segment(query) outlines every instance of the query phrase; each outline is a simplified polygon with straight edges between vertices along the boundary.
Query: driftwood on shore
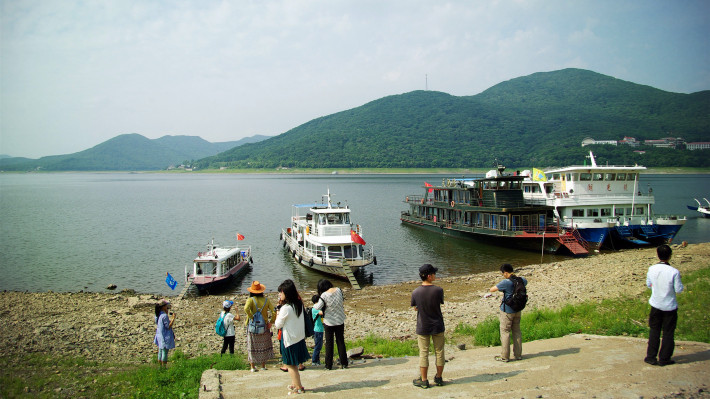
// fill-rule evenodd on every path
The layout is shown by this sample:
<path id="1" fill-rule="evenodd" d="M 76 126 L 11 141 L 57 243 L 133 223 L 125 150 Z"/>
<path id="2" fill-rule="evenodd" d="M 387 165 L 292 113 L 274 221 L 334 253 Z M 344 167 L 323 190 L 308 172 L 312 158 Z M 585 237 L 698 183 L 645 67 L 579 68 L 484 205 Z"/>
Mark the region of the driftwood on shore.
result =
<path id="1" fill-rule="evenodd" d="M 150 361 L 156 351 L 152 342 L 155 330 L 154 317 L 154 303 L 161 297 L 137 294 L 129 289 L 116 293 L 34 293 L 0 292 L 0 338 L 2 342 L 3 356 L 11 360 L 21 353 L 46 353 L 80 357 L 101 362 L 143 363 Z M 517 274 L 528 278 L 529 307 L 559 307 L 565 304 L 630 295 L 637 295 L 645 290 L 646 269 L 656 261 L 655 248 L 622 251 L 539 265 L 526 266 L 517 270 Z M 378 336 L 399 339 L 411 338 L 414 334 L 415 314 L 409 307 L 409 295 L 420 282 L 414 280 L 392 285 L 367 287 L 361 291 L 347 291 L 345 333 L 348 340 L 364 337 L 371 333 Z M 498 272 L 438 279 L 436 283 L 445 289 L 444 316 L 448 334 L 461 322 L 474 325 L 497 312 L 500 297 L 483 298 L 488 288 L 501 280 Z M 182 300 L 173 298 L 173 309 L 176 313 L 175 330 L 177 348 L 189 356 L 217 353 L 221 347 L 222 339 L 214 333 L 214 323 L 221 309 L 222 297 L 209 296 Z M 683 272 L 710 267 L 710 242 L 685 247 L 675 246 L 671 264 Z M 241 351 L 246 347 L 244 330 L 238 328 L 236 348 Z M 236 311 L 242 312 L 247 295 L 233 296 Z M 276 293 L 266 293 L 271 300 L 276 301 Z M 419 265 L 412 265 L 414 279 Z M 307 292 L 301 295 L 308 298 L 313 293 Z"/>

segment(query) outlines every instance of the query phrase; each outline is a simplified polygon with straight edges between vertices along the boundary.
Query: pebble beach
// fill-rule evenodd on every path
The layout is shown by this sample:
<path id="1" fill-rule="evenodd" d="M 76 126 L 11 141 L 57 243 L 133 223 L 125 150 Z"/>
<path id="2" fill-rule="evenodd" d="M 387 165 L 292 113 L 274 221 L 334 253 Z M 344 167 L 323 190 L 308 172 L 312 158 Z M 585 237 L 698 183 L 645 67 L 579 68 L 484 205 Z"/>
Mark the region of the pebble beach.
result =
<path id="1" fill-rule="evenodd" d="M 0 292 L 0 336 L 4 356 L 11 363 L 21 353 L 40 353 L 82 357 L 90 361 L 139 364 L 151 362 L 156 351 L 152 342 L 155 331 L 154 304 L 163 297 L 125 290 L 115 293 Z M 634 296 L 646 291 L 645 280 L 647 268 L 657 260 L 654 248 L 627 250 L 516 268 L 516 274 L 528 279 L 529 308 L 554 308 L 590 300 L 595 301 L 627 295 Z M 420 265 L 412 265 L 412 281 L 389 285 L 365 287 L 361 290 L 345 289 L 346 311 L 345 335 L 347 341 L 371 335 L 394 339 L 410 339 L 414 333 L 416 315 L 409 305 L 411 291 L 419 285 L 416 272 Z M 219 352 L 223 341 L 213 330 L 223 299 L 233 299 L 237 312 L 245 319 L 243 307 L 248 297 L 244 294 L 233 297 L 209 296 L 181 299 L 168 297 L 177 316 L 174 327 L 177 348 L 190 357 Z M 448 335 L 461 322 L 473 325 L 497 313 L 501 294 L 485 298 L 488 289 L 502 278 L 498 272 L 472 275 L 442 278 L 435 283 L 445 289 L 445 304 L 442 308 Z M 683 273 L 710 267 L 710 243 L 674 245 L 671 264 Z M 237 332 L 236 349 L 242 351 L 246 348 L 244 328 Z M 277 296 L 273 287 L 267 287 L 267 297 L 275 303 Z M 310 298 L 313 292 L 301 292 L 302 298 Z"/>

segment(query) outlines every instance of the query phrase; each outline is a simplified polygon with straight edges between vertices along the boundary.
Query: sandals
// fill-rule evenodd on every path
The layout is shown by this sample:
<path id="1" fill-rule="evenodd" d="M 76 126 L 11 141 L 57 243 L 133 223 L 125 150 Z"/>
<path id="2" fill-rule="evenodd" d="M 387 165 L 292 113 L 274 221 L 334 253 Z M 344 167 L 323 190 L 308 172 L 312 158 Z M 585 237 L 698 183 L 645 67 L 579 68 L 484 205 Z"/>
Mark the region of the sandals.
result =
<path id="1" fill-rule="evenodd" d="M 288 387 L 287 387 L 289 390 L 288 395 L 295 394 L 301 394 L 306 392 L 306 389 L 303 387 L 297 388 L 293 385 L 288 385 Z"/>

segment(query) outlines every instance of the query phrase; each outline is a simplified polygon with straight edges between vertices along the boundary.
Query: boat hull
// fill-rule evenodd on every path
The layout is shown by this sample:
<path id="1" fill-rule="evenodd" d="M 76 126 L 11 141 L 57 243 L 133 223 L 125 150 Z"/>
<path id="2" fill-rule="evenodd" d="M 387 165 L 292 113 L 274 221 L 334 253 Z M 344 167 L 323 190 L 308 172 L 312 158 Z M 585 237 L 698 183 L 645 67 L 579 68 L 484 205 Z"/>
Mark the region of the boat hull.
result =
<path id="1" fill-rule="evenodd" d="M 436 223 L 430 220 L 408 216 L 403 214 L 400 219 L 402 223 L 441 234 L 487 242 L 501 246 L 518 248 L 526 250 L 538 251 L 542 250 L 547 253 L 556 253 L 561 250 L 562 245 L 558 238 L 557 234 L 538 233 L 540 234 L 513 232 L 505 232 L 497 230 L 484 229 L 454 225 L 449 225 L 441 223 Z"/>

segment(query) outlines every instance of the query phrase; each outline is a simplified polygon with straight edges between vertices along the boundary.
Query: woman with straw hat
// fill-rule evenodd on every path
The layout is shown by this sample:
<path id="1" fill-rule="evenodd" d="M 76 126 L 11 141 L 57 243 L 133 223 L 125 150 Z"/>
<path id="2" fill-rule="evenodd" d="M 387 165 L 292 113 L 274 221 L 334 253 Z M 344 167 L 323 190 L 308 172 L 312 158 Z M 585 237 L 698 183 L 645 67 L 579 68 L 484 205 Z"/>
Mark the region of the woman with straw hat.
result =
<path id="1" fill-rule="evenodd" d="M 247 316 L 245 323 L 247 327 L 247 344 L 248 360 L 251 366 L 251 371 L 256 373 L 256 364 L 261 364 L 261 369 L 266 371 L 266 362 L 273 357 L 273 347 L 270 328 L 276 317 L 275 309 L 271 302 L 264 296 L 265 286 L 258 281 L 253 281 L 251 286 L 246 290 L 251 294 L 245 305 L 244 310 Z M 249 323 L 259 311 L 266 322 L 266 327 L 263 332 L 249 332 Z"/>

